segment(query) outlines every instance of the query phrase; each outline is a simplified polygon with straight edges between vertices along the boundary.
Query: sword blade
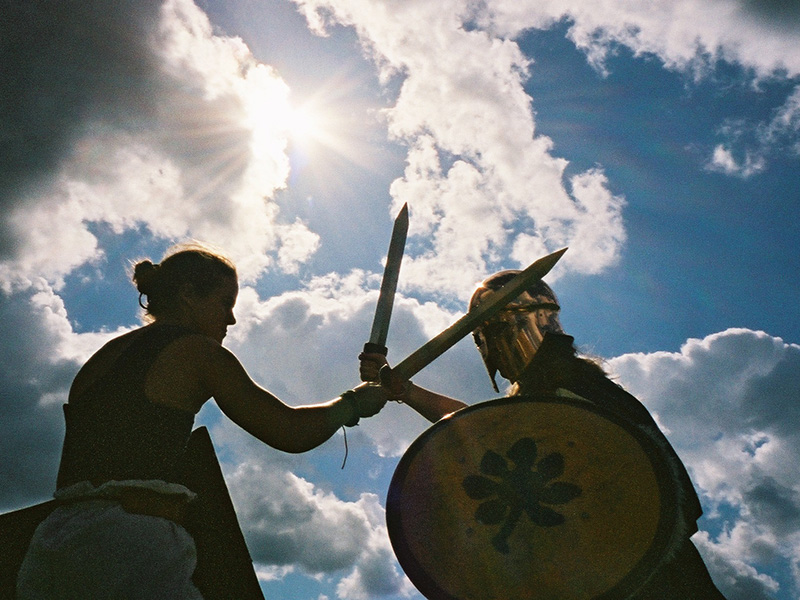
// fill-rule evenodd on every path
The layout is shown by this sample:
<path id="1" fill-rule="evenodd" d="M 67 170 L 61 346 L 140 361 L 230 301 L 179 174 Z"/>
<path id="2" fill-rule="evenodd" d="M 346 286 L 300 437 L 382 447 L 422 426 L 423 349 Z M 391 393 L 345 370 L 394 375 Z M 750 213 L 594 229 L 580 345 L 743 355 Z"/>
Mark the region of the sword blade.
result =
<path id="1" fill-rule="evenodd" d="M 534 262 L 514 278 L 492 294 L 488 298 L 449 327 L 419 348 L 398 364 L 391 370 L 392 376 L 404 380 L 408 380 L 452 346 L 474 330 L 479 325 L 492 317 L 518 296 L 534 282 L 544 277 L 558 261 L 568 248 L 564 248 Z"/>
<path id="2" fill-rule="evenodd" d="M 387 352 L 386 343 L 395 294 L 409 225 L 407 204 L 404 204 L 398 215 L 395 219 L 378 300 L 368 343 L 364 347 L 364 351 L 383 354 L 385 356 Z"/>

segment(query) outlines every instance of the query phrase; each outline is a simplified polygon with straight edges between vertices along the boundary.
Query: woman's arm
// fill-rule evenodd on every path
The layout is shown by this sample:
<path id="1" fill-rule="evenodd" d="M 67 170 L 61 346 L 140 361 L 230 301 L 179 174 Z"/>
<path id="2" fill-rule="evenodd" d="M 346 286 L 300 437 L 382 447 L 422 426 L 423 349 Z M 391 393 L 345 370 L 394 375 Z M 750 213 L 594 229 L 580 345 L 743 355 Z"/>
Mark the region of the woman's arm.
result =
<path id="1" fill-rule="evenodd" d="M 227 349 L 210 339 L 199 375 L 209 395 L 213 396 L 222 412 L 238 425 L 263 442 L 279 450 L 294 453 L 304 452 L 318 446 L 332 436 L 342 425 L 354 422 L 357 418 L 371 416 L 380 411 L 387 399 L 387 393 L 380 386 L 363 384 L 351 392 L 325 403 L 293 407 L 286 404 L 254 382 L 236 357 Z"/>

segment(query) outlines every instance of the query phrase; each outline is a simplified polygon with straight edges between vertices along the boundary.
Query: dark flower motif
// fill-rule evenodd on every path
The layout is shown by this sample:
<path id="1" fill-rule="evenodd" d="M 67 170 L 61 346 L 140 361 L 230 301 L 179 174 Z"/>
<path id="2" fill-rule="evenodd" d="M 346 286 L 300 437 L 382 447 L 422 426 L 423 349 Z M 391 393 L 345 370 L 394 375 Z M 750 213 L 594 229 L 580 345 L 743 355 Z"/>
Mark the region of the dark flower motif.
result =
<path id="1" fill-rule="evenodd" d="M 492 539 L 492 543 L 499 552 L 509 553 L 508 539 L 524 511 L 535 525 L 543 527 L 553 527 L 565 523 L 565 517 L 546 505 L 558 505 L 565 504 L 581 495 L 581 488 L 574 484 L 554 481 L 564 473 L 564 456 L 556 452 L 549 454 L 537 462 L 538 449 L 534 439 L 522 438 L 515 442 L 506 454 L 514 466 L 510 468 L 507 460 L 499 454 L 491 450 L 486 451 L 481 461 L 480 470 L 483 475 L 470 475 L 464 478 L 462 485 L 468 496 L 476 500 L 484 500 L 475 511 L 476 520 L 485 525 L 503 524 L 499 531 Z"/>

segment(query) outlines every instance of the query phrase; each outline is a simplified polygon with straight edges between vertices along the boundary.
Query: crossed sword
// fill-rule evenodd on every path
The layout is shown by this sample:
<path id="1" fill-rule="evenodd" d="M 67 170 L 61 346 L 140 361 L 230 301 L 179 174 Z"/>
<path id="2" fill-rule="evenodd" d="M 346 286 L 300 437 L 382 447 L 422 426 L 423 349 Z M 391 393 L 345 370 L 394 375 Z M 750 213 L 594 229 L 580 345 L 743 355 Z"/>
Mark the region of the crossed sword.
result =
<path id="1" fill-rule="evenodd" d="M 544 277 L 553 267 L 568 248 L 563 248 L 534 262 L 490 296 L 473 310 L 468 312 L 449 327 L 428 341 L 391 369 L 392 374 L 403 380 L 408 380 L 485 321 L 489 320 L 523 292 L 534 282 Z M 369 341 L 364 345 L 364 352 L 387 355 L 386 341 L 408 229 L 408 207 L 405 203 L 395 220 L 394 224 Z"/>

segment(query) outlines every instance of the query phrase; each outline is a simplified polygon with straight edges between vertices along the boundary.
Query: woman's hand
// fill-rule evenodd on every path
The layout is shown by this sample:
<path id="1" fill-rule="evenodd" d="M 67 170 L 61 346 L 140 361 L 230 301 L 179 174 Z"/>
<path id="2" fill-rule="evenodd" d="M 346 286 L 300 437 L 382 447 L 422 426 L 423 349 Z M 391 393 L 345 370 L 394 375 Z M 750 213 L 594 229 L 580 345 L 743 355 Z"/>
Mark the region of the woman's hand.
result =
<path id="1" fill-rule="evenodd" d="M 357 418 L 365 418 L 373 416 L 381 410 L 389 399 L 387 390 L 378 384 L 372 383 L 362 383 L 354 389 L 349 392 L 353 394 L 352 401 Z"/>
<path id="2" fill-rule="evenodd" d="M 380 369 L 385 365 L 389 365 L 385 355 L 377 353 L 367 353 L 363 352 L 358 355 L 359 363 L 359 374 L 362 381 L 367 382 L 380 382 Z"/>

